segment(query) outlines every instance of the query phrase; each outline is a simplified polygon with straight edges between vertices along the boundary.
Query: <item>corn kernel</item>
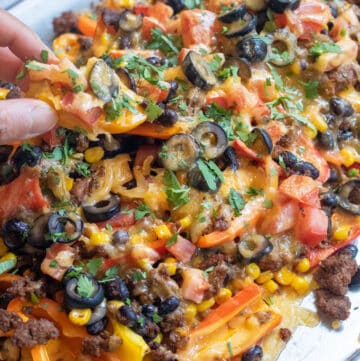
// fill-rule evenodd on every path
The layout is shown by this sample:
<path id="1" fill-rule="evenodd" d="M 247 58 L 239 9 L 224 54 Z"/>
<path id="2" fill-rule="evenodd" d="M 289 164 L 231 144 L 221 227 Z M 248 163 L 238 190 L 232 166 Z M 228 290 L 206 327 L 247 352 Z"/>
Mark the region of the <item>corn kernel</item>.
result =
<path id="1" fill-rule="evenodd" d="M 203 312 L 207 310 L 212 307 L 215 303 L 215 301 L 214 297 L 208 298 L 210 299 L 205 300 L 198 305 L 197 304 L 197 308 L 198 312 Z"/>
<path id="2" fill-rule="evenodd" d="M 82 326 L 86 325 L 89 321 L 92 315 L 92 312 L 90 308 L 82 309 L 76 309 L 76 308 L 71 310 L 68 316 L 70 321 L 74 324 L 77 325 Z"/>
<path id="3" fill-rule="evenodd" d="M 233 289 L 237 290 L 242 289 L 253 283 L 253 279 L 249 277 L 247 277 L 243 279 L 234 279 L 231 281 L 231 285 Z"/>
<path id="4" fill-rule="evenodd" d="M 246 274 L 251 277 L 251 278 L 256 279 L 260 276 L 261 272 L 261 271 L 258 265 L 254 263 L 249 263 L 245 268 Z"/>
<path id="5" fill-rule="evenodd" d="M 1 237 L 0 239 L 0 257 L 6 254 L 6 253 L 8 249 L 4 243 L 3 239 Z"/>
<path id="6" fill-rule="evenodd" d="M 165 239 L 169 239 L 172 235 L 171 231 L 170 230 L 166 224 L 161 224 L 163 225 L 156 226 L 154 230 L 158 238 L 159 239 L 163 240 Z"/>
<path id="7" fill-rule="evenodd" d="M 269 281 L 274 278 L 274 276 L 273 272 L 269 271 L 265 271 L 260 274 L 259 277 L 256 278 L 256 282 L 260 284 L 264 284 L 265 282 Z"/>
<path id="8" fill-rule="evenodd" d="M 185 327 L 179 327 L 175 329 L 175 332 L 184 337 L 188 336 L 188 329 Z"/>
<path id="9" fill-rule="evenodd" d="M 106 244 L 110 243 L 110 237 L 107 233 L 103 232 L 95 232 L 90 235 L 90 244 L 91 246 L 95 246 L 99 245 Z"/>
<path id="10" fill-rule="evenodd" d="M 313 113 L 311 119 L 312 124 L 314 125 L 317 130 L 321 132 L 325 132 L 328 128 L 328 126 L 324 118 L 318 113 Z"/>
<path id="11" fill-rule="evenodd" d="M 190 304 L 185 307 L 185 311 L 184 315 L 185 319 L 188 323 L 192 323 L 194 320 L 197 314 L 197 306 L 194 304 Z"/>
<path id="12" fill-rule="evenodd" d="M 191 224 L 192 220 L 190 216 L 186 216 L 186 217 L 181 218 L 178 222 L 181 228 L 183 229 L 187 229 Z"/>
<path id="13" fill-rule="evenodd" d="M 259 327 L 259 321 L 257 317 L 253 315 L 252 315 L 247 318 L 246 317 L 245 323 L 246 327 L 250 329 L 255 329 Z"/>
<path id="14" fill-rule="evenodd" d="M 343 159 L 343 163 L 346 167 L 350 167 L 355 161 L 355 158 L 353 153 L 350 149 L 346 148 L 345 148 L 341 150 L 340 153 Z"/>
<path id="15" fill-rule="evenodd" d="M 287 267 L 283 266 L 275 275 L 275 280 L 281 285 L 285 286 L 289 285 L 292 281 L 294 277 L 294 273 L 290 271 Z"/>
<path id="16" fill-rule="evenodd" d="M 337 241 L 342 241 L 347 239 L 351 230 L 351 226 L 349 225 L 344 225 L 339 227 L 333 231 L 333 238 Z"/>
<path id="17" fill-rule="evenodd" d="M 135 5 L 135 0 L 114 0 L 113 2 L 117 7 L 122 8 L 133 8 Z"/>
<path id="18" fill-rule="evenodd" d="M 313 128 L 306 127 L 304 130 L 305 136 L 311 138 L 311 139 L 315 139 L 317 135 L 317 129 L 313 129 Z"/>
<path id="19" fill-rule="evenodd" d="M 305 278 L 298 276 L 295 275 L 293 281 L 291 282 L 291 286 L 298 294 L 302 295 L 308 292 L 310 286 L 308 281 Z"/>
<path id="20" fill-rule="evenodd" d="M 104 156 L 104 150 L 102 147 L 98 146 L 94 147 L 92 147 L 87 149 L 84 154 L 84 159 L 85 157 L 86 162 L 91 163 L 95 163 L 101 160 Z"/>
<path id="21" fill-rule="evenodd" d="M 278 289 L 279 288 L 278 284 L 274 281 L 272 280 L 268 280 L 270 281 L 265 282 L 263 285 L 266 290 L 271 293 L 275 293 Z"/>
<path id="22" fill-rule="evenodd" d="M 2 100 L 6 99 L 8 94 L 10 90 L 5 88 L 0 88 L 0 100 Z"/>
<path id="23" fill-rule="evenodd" d="M 333 329 L 338 330 L 341 326 L 341 322 L 338 320 L 334 320 L 333 322 L 332 320 L 331 326 Z"/>
<path id="24" fill-rule="evenodd" d="M 296 271 L 301 273 L 305 273 L 309 271 L 310 269 L 310 262 L 308 258 L 303 258 L 297 263 L 296 267 Z"/>
<path id="25" fill-rule="evenodd" d="M 157 335 L 153 340 L 153 342 L 159 343 L 160 344 L 161 343 L 163 338 L 163 334 L 162 333 L 158 333 Z"/>
<path id="26" fill-rule="evenodd" d="M 165 258 L 165 263 L 167 270 L 171 276 L 175 275 L 177 270 L 177 262 L 175 258 L 170 257 L 166 259 Z"/>
<path id="27" fill-rule="evenodd" d="M 217 294 L 215 296 L 215 300 L 217 304 L 221 304 L 223 303 L 232 297 L 232 293 L 230 289 L 226 288 L 221 288 Z"/>
<path id="28" fill-rule="evenodd" d="M 295 61 L 291 64 L 290 68 L 291 72 L 297 75 L 300 75 L 301 71 L 301 66 L 299 61 Z"/>
<path id="29" fill-rule="evenodd" d="M 66 177 L 65 180 L 65 186 L 68 191 L 70 191 L 72 189 L 74 182 L 74 180 L 70 177 Z"/>

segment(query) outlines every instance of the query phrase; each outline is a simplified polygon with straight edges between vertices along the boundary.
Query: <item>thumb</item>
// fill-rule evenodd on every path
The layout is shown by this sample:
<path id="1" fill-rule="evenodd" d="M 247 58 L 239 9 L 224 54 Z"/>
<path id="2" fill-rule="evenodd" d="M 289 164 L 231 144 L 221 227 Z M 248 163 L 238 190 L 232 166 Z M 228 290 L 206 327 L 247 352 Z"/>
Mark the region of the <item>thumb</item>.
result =
<path id="1" fill-rule="evenodd" d="M 57 121 L 57 114 L 48 104 L 39 100 L 29 99 L 0 100 L 0 144 L 8 143 L 14 141 L 30 138 L 41 134 L 49 130 L 54 127 Z"/>

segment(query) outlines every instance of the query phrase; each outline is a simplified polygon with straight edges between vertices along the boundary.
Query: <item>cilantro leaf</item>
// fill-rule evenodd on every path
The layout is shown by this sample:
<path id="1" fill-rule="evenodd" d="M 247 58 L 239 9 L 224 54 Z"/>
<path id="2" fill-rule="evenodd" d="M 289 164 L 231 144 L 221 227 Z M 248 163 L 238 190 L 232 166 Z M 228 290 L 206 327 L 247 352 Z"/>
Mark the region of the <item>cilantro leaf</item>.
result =
<path id="1" fill-rule="evenodd" d="M 289 112 L 289 115 L 299 122 L 300 123 L 304 125 L 305 125 L 311 129 L 315 132 L 317 131 L 316 128 L 309 120 L 302 116 L 298 114 L 293 112 Z"/>
<path id="2" fill-rule="evenodd" d="M 135 211 L 135 219 L 138 220 L 139 220 L 146 216 L 151 214 L 151 211 L 149 207 L 145 204 L 139 204 Z"/>
<path id="3" fill-rule="evenodd" d="M 168 247 L 173 245 L 176 244 L 178 237 L 178 233 L 173 234 L 167 241 L 166 244 L 167 248 Z"/>
<path id="4" fill-rule="evenodd" d="M 179 208 L 185 204 L 189 202 L 190 198 L 189 197 L 190 188 L 185 185 L 181 185 L 176 176 L 174 172 L 170 171 L 166 171 L 163 178 L 163 182 L 166 187 L 165 192 L 167 196 L 167 199 L 170 205 L 174 210 Z"/>
<path id="5" fill-rule="evenodd" d="M 30 62 L 26 62 L 28 63 L 25 63 L 25 68 L 28 69 L 36 71 L 40 71 L 44 69 L 44 68 L 36 64 Z"/>
<path id="6" fill-rule="evenodd" d="M 112 121 L 116 119 L 121 115 L 122 115 L 124 110 L 126 109 L 133 113 L 138 113 L 137 109 L 131 103 L 136 102 L 126 94 L 122 94 L 121 96 L 119 95 L 115 98 L 113 98 L 110 102 L 105 104 L 104 108 L 106 115 L 106 120 L 108 121 Z"/>
<path id="7" fill-rule="evenodd" d="M 246 203 L 244 199 L 239 192 L 238 192 L 233 188 L 231 188 L 229 194 L 228 198 L 230 206 L 235 210 L 235 215 L 237 216 L 239 215 L 241 210 L 245 208 Z"/>
<path id="8" fill-rule="evenodd" d="M 270 70 L 270 72 L 274 80 L 275 84 L 275 88 L 280 91 L 284 90 L 284 84 L 281 77 L 277 71 L 269 64 L 267 64 Z"/>
<path id="9" fill-rule="evenodd" d="M 213 72 L 217 72 L 219 69 L 223 60 L 221 56 L 219 54 L 215 54 L 212 58 L 208 63 L 210 68 Z"/>
<path id="10" fill-rule="evenodd" d="M 316 41 L 310 49 L 309 51 L 309 55 L 316 57 L 317 57 L 325 53 L 334 53 L 341 54 L 342 50 L 340 46 L 333 42 L 322 42 Z"/>
<path id="11" fill-rule="evenodd" d="M 84 298 L 88 298 L 92 296 L 95 290 L 95 288 L 94 284 L 89 278 L 84 275 L 80 275 L 77 281 L 77 285 L 76 289 L 78 294 L 82 297 Z"/>
<path id="12" fill-rule="evenodd" d="M 43 63 L 47 63 L 48 61 L 49 54 L 47 50 L 42 50 L 40 54 L 41 60 L 42 58 Z"/>
<path id="13" fill-rule="evenodd" d="M 214 172 L 212 168 L 211 169 L 209 163 L 205 162 L 204 160 L 200 159 L 197 163 L 200 171 L 208 186 L 210 190 L 215 191 L 217 188 L 217 184 L 216 180 L 217 176 L 217 172 Z"/>
<path id="14" fill-rule="evenodd" d="M 96 275 L 102 265 L 103 261 L 103 259 L 101 258 L 93 258 L 95 259 L 91 259 L 86 265 L 89 272 L 91 274 L 94 276 Z"/>
<path id="15" fill-rule="evenodd" d="M 147 112 L 148 119 L 149 121 L 153 121 L 157 119 L 164 111 L 161 107 L 156 104 L 153 100 L 149 98 L 148 100 L 148 104 L 145 110 L 146 114 Z"/>
<path id="16" fill-rule="evenodd" d="M 82 162 L 78 162 L 80 163 L 76 163 L 75 167 L 77 172 L 81 175 L 86 176 L 84 177 L 89 177 L 91 173 L 90 169 L 90 165 L 88 163 Z"/>
<path id="17" fill-rule="evenodd" d="M 151 33 L 152 39 L 145 45 L 149 49 L 157 49 L 164 53 L 167 57 L 177 55 L 182 47 L 181 37 L 170 34 L 165 34 L 158 28 L 152 28 Z"/>
<path id="18" fill-rule="evenodd" d="M 132 275 L 132 279 L 135 281 L 139 281 L 144 280 L 147 278 L 147 272 L 145 271 L 136 270 Z"/>
<path id="19" fill-rule="evenodd" d="M 306 98 L 310 99 L 314 99 L 315 98 L 319 95 L 318 90 L 318 88 L 319 82 L 315 80 L 311 80 L 307 82 L 299 81 L 299 82 L 303 87 Z"/>

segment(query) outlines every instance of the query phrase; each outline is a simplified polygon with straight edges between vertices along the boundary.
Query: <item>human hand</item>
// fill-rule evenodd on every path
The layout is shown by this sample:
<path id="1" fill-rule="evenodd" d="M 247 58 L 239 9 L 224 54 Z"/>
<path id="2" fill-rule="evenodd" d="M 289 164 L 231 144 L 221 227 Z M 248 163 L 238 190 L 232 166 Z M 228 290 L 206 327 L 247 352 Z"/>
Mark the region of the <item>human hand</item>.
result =
<path id="1" fill-rule="evenodd" d="M 41 42 L 40 38 L 25 25 L 4 10 L 0 9 L 0 22 L 1 26 L 0 47 L 0 80 L 7 82 L 14 82 L 19 71 L 23 67 L 26 60 L 33 58 L 40 59 L 41 50 L 46 50 L 49 55 L 49 63 L 58 62 L 54 54 Z M 55 111 L 46 103 L 39 100 L 20 98 L 22 99 L 0 100 L 0 144 L 8 143 L 17 140 L 25 139 L 33 137 L 43 133 L 54 127 L 57 121 L 57 116 Z"/>

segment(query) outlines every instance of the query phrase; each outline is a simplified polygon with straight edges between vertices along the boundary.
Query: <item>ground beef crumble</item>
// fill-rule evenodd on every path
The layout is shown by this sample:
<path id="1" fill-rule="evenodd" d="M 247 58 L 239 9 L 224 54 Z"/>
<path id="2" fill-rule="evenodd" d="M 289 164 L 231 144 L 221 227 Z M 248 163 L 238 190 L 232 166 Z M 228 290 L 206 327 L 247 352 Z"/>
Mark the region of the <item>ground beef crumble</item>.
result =
<path id="1" fill-rule="evenodd" d="M 350 314 L 351 303 L 348 297 L 346 296 L 335 295 L 329 291 L 324 289 L 320 289 L 315 291 L 316 305 L 319 311 L 328 317 L 332 320 L 344 320 L 348 318 Z"/>
<path id="2" fill-rule="evenodd" d="M 279 332 L 281 340 L 285 342 L 288 342 L 292 335 L 292 332 L 287 328 L 280 328 Z"/>
<path id="3" fill-rule="evenodd" d="M 0 309 L 0 330 L 3 332 L 7 332 L 18 327 L 22 324 L 22 320 L 19 315 L 15 312 L 10 312 L 3 309 Z"/>
<path id="4" fill-rule="evenodd" d="M 17 296 L 24 297 L 30 297 L 32 293 L 33 294 L 35 294 L 39 298 L 47 296 L 46 295 L 44 284 L 42 280 L 37 281 L 33 281 L 28 278 L 20 278 L 22 279 L 14 280 L 12 283 L 11 287 L 9 287 L 6 291 L 10 294 Z"/>
<path id="5" fill-rule="evenodd" d="M 58 338 L 60 334 L 54 323 L 48 320 L 44 319 L 35 320 L 31 319 L 25 323 L 21 323 L 16 329 L 14 335 L 10 338 L 13 344 L 19 347 L 24 347 L 31 348 L 38 344 L 45 344 L 51 339 Z"/>
<path id="6" fill-rule="evenodd" d="M 78 20 L 78 15 L 71 11 L 65 11 L 67 12 L 63 12 L 60 16 L 53 19 L 53 29 L 56 37 L 62 34 L 71 32 L 72 33 L 78 33 L 79 31 L 77 26 Z"/>

